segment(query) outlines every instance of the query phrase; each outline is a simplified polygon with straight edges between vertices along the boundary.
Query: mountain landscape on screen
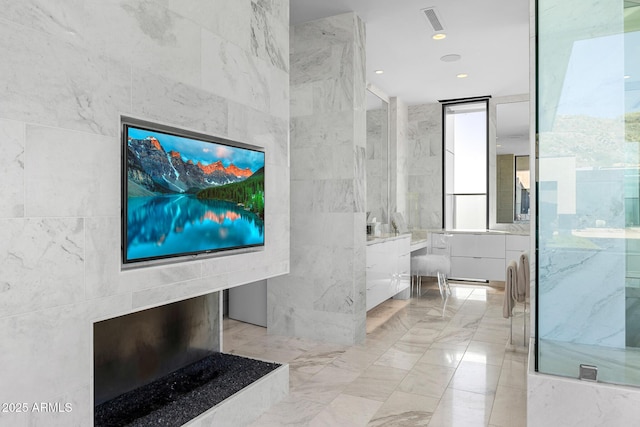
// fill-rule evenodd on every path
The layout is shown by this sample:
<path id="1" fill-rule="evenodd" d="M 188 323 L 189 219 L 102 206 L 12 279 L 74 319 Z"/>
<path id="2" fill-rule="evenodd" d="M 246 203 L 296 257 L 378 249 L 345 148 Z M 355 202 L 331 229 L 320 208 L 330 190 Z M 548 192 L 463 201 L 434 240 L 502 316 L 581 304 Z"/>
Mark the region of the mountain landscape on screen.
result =
<path id="1" fill-rule="evenodd" d="M 130 179 L 134 185 L 129 188 L 129 195 L 134 197 L 137 190 L 148 195 L 156 193 L 178 193 L 193 192 L 211 186 L 218 186 L 241 181 L 252 175 L 251 169 L 247 168 L 241 170 L 232 163 L 228 167 L 224 166 L 220 160 L 205 166 L 201 162 L 195 163 L 191 160 L 184 161 L 180 152 L 172 151 L 166 152 L 157 139 L 152 136 L 141 140 L 136 140 L 129 138 L 128 148 L 129 152 L 128 156 Z M 137 188 L 138 183 L 141 188 Z"/>
<path id="2" fill-rule="evenodd" d="M 126 151 L 125 167 L 126 171 L 126 249 L 125 260 L 146 259 L 264 244 L 263 230 L 264 210 L 264 153 L 252 150 L 128 126 L 125 145 Z"/>

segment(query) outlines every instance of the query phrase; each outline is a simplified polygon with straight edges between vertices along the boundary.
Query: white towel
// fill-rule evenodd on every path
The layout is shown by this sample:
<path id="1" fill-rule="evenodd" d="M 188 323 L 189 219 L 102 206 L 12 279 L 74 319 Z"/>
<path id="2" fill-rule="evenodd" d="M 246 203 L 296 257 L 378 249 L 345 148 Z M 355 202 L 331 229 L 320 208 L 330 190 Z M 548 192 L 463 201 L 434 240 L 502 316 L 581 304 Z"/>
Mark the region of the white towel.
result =
<path id="1" fill-rule="evenodd" d="M 530 282 L 529 260 L 527 253 L 522 253 L 519 259 L 519 263 L 517 279 L 517 284 L 515 298 L 517 302 L 525 302 L 529 292 Z"/>
<path id="2" fill-rule="evenodd" d="M 515 306 L 516 302 L 516 294 L 518 267 L 515 261 L 511 261 L 509 265 L 506 270 L 505 287 L 503 309 L 503 317 L 508 318 L 512 316 L 512 311 Z"/>

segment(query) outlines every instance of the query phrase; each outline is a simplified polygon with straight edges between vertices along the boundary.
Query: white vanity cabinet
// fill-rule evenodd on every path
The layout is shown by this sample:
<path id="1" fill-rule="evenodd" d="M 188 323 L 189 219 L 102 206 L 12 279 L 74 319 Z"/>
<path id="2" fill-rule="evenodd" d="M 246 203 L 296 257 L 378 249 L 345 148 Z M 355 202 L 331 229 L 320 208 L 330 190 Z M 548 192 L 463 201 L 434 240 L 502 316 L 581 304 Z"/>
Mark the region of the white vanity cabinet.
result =
<path id="1" fill-rule="evenodd" d="M 511 260 L 518 261 L 521 254 L 529 251 L 529 236 L 503 233 L 471 233 L 454 232 L 450 238 L 451 272 L 449 277 L 461 279 L 469 279 L 499 281 L 505 281 L 506 268 Z M 439 233 L 433 233 L 435 237 Z M 433 248 L 434 253 L 438 250 Z"/>
<path id="2" fill-rule="evenodd" d="M 498 281 L 505 281 L 505 260 L 506 238 L 506 234 L 472 233 L 454 233 L 451 237 L 451 270 L 450 277 L 462 279 L 472 279 Z"/>
<path id="3" fill-rule="evenodd" d="M 409 298 L 410 274 L 410 251 L 411 235 L 406 235 L 377 238 L 367 243 L 366 254 L 366 307 L 367 311 L 394 296 L 403 299 Z"/>

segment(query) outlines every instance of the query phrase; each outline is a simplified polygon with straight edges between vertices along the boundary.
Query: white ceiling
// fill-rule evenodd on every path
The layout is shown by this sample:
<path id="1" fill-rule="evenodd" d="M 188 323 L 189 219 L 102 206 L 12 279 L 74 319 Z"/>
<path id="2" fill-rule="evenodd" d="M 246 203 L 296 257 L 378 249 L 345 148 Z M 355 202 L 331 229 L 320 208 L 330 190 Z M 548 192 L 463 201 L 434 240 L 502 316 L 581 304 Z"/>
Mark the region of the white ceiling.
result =
<path id="1" fill-rule="evenodd" d="M 290 0 L 291 23 L 295 24 L 352 11 L 362 18 L 367 27 L 367 80 L 391 97 L 398 97 L 409 105 L 432 103 L 441 100 L 490 95 L 494 97 L 529 93 L 529 0 Z M 432 40 L 433 31 L 421 10 L 428 7 L 435 7 L 442 21 L 447 38 L 440 41 Z M 439 58 L 449 54 L 462 55 L 458 62 L 442 62 Z M 456 78 L 457 73 L 468 73 L 465 79 Z M 379 76 L 373 72 L 380 69 L 385 73 Z"/>

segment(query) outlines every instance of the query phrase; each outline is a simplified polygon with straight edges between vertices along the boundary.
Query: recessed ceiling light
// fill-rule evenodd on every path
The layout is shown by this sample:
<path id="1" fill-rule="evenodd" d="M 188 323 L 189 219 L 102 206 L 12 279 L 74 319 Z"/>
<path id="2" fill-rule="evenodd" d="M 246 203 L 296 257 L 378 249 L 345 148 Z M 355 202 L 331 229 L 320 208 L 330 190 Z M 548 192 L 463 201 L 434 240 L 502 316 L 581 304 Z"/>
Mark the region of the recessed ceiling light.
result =
<path id="1" fill-rule="evenodd" d="M 464 78 L 468 77 L 468 74 L 464 73 L 460 73 L 455 76 L 458 78 Z"/>
<path id="2" fill-rule="evenodd" d="M 437 33 L 432 36 L 432 39 L 437 40 L 441 40 L 446 38 L 446 34 L 442 33 Z"/>
<path id="3" fill-rule="evenodd" d="M 457 61 L 461 59 L 461 56 L 457 54 L 449 54 L 441 57 L 440 60 L 444 62 L 453 62 Z"/>
<path id="4" fill-rule="evenodd" d="M 629 75 L 626 75 L 625 74 L 624 79 L 628 79 L 632 76 Z"/>
<path id="5" fill-rule="evenodd" d="M 382 74 L 385 72 L 382 70 L 375 70 L 375 74 Z"/>

